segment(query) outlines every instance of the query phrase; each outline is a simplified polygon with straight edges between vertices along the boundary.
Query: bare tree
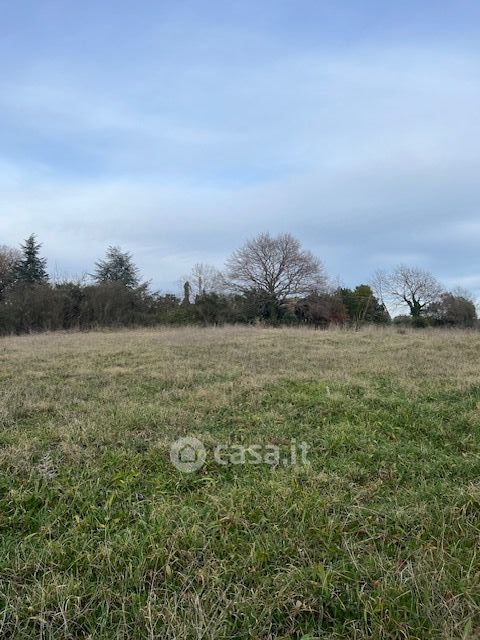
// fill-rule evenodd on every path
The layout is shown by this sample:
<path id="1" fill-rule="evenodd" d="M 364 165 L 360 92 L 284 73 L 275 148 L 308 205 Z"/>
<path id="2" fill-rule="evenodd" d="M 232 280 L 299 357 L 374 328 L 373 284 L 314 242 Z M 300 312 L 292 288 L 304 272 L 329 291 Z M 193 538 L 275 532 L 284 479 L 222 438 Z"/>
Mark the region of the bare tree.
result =
<path id="1" fill-rule="evenodd" d="M 383 303 L 402 304 L 407 305 L 413 318 L 419 318 L 427 307 L 438 300 L 442 292 L 442 286 L 430 272 L 419 268 L 400 265 L 390 273 L 377 271 L 372 281 L 372 286 L 377 296 Z"/>
<path id="2" fill-rule="evenodd" d="M 1 300 L 4 290 L 14 281 L 16 266 L 21 257 L 21 252 L 17 249 L 4 245 L 0 245 L 0 298 Z"/>
<path id="3" fill-rule="evenodd" d="M 386 272 L 380 269 L 376 270 L 370 281 L 370 285 L 373 291 L 381 304 L 387 307 L 389 301 L 388 298 L 388 294 L 386 290 L 388 282 L 388 276 Z"/>
<path id="4" fill-rule="evenodd" d="M 227 262 L 227 281 L 232 289 L 240 292 L 244 292 L 254 289 L 265 293 L 281 302 L 292 296 L 304 295 L 325 289 L 327 281 L 322 263 L 310 252 L 302 249 L 300 243 L 289 233 L 283 234 L 273 237 L 267 233 L 263 233 L 248 241 L 242 248 L 234 252 Z"/>
<path id="5" fill-rule="evenodd" d="M 187 278 L 191 286 L 191 289 L 194 296 L 203 294 L 204 293 L 222 293 L 224 288 L 224 278 L 222 273 L 215 267 L 209 264 L 203 263 L 196 263 L 193 267 L 190 274 Z"/>

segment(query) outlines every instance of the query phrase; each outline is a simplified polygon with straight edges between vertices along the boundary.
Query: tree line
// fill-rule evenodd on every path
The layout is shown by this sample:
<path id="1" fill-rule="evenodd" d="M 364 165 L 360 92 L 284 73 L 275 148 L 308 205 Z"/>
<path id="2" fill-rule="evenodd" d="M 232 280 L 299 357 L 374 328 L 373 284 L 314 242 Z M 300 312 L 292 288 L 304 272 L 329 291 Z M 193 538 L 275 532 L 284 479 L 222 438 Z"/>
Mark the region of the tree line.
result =
<path id="1" fill-rule="evenodd" d="M 476 307 L 470 295 L 463 291 L 446 292 L 433 275 L 423 269 L 401 265 L 390 272 L 377 272 L 370 283 L 347 288 L 330 284 L 321 261 L 310 252 L 302 248 L 298 240 L 288 233 L 274 236 L 265 232 L 248 241 L 229 256 L 223 272 L 208 264 L 196 264 L 183 280 L 183 295 L 153 291 L 149 282 L 143 281 L 131 254 L 114 245 L 109 247 L 104 258 L 96 262 L 92 274 L 77 279 L 60 281 L 51 279 L 47 271 L 47 261 L 41 254 L 41 245 L 33 234 L 17 249 L 5 246 L 0 247 L 0 333 L 4 334 L 57 329 L 89 329 L 94 327 L 169 324 L 218 324 L 231 323 L 300 324 L 323 328 L 333 324 L 358 328 L 365 324 L 388 324 L 393 321 L 388 310 L 403 306 L 409 313 L 393 318 L 394 323 L 413 326 L 475 327 L 477 323 Z"/>

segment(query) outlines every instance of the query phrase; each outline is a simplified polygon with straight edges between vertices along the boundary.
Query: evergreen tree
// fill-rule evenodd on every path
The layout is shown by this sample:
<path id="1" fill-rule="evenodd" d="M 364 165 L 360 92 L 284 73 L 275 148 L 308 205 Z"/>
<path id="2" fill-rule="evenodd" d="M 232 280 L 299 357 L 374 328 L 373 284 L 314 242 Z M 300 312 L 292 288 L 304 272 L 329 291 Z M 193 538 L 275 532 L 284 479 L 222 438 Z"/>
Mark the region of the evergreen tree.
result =
<path id="1" fill-rule="evenodd" d="M 96 269 L 93 278 L 98 284 L 108 282 L 119 282 L 132 289 L 137 288 L 140 284 L 139 271 L 133 262 L 131 254 L 127 252 L 123 252 L 119 247 L 111 246 L 107 249 L 106 258 L 95 263 Z"/>
<path id="2" fill-rule="evenodd" d="M 188 280 L 184 284 L 184 295 L 182 303 L 184 305 L 188 305 L 190 304 L 191 286 Z"/>
<path id="3" fill-rule="evenodd" d="M 365 323 L 387 323 L 391 320 L 388 312 L 384 305 L 379 302 L 369 285 L 362 284 L 357 286 L 354 290 L 346 288 L 339 289 L 338 292 L 346 309 L 352 323 L 358 328 Z"/>
<path id="4" fill-rule="evenodd" d="M 48 274 L 46 270 L 47 260 L 39 255 L 41 244 L 37 242 L 34 234 L 31 234 L 21 246 L 22 255 L 17 262 L 15 268 L 15 281 L 27 284 L 39 284 L 48 282 Z"/>

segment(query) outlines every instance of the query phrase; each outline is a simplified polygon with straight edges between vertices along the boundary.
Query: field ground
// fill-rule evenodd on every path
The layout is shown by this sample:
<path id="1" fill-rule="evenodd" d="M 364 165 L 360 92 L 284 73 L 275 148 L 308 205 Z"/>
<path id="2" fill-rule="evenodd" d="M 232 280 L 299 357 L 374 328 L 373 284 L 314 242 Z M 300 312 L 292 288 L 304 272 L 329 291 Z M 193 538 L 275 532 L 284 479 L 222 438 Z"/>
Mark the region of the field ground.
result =
<path id="1" fill-rule="evenodd" d="M 5 638 L 244 639 L 330 638 L 397 639 L 480 638 L 480 333 L 367 331 L 359 332 L 226 328 L 222 329 L 173 329 L 43 335 L 1 339 L 0 346 L 0 636 Z M 291 467 L 260 465 L 220 466 L 209 456 L 202 470 L 188 475 L 173 468 L 169 455 L 170 442 L 186 434 L 196 435 L 211 449 L 217 442 L 274 444 L 287 449 L 291 438 L 310 443 L 309 465 Z"/>

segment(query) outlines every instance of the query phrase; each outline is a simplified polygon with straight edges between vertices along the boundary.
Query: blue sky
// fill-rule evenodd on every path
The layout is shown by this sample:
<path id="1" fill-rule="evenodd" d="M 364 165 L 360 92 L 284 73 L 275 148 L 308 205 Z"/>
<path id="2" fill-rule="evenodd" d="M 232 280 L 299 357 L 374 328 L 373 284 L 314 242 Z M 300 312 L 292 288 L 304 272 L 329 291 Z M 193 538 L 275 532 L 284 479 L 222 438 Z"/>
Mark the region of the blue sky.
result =
<path id="1" fill-rule="evenodd" d="M 110 243 L 129 249 L 146 277 L 162 290 L 171 290 L 196 261 L 222 266 L 225 257 L 246 239 L 261 231 L 291 232 L 323 260 L 330 276 L 350 286 L 368 280 L 375 270 L 404 262 L 432 270 L 448 287 L 465 286 L 480 296 L 480 2 L 419 0 L 398 2 L 297 0 L 189 1 L 63 0 L 0 0 L 0 244 L 15 245 L 34 231 L 42 242 L 51 272 L 63 276 L 88 272 Z"/>

